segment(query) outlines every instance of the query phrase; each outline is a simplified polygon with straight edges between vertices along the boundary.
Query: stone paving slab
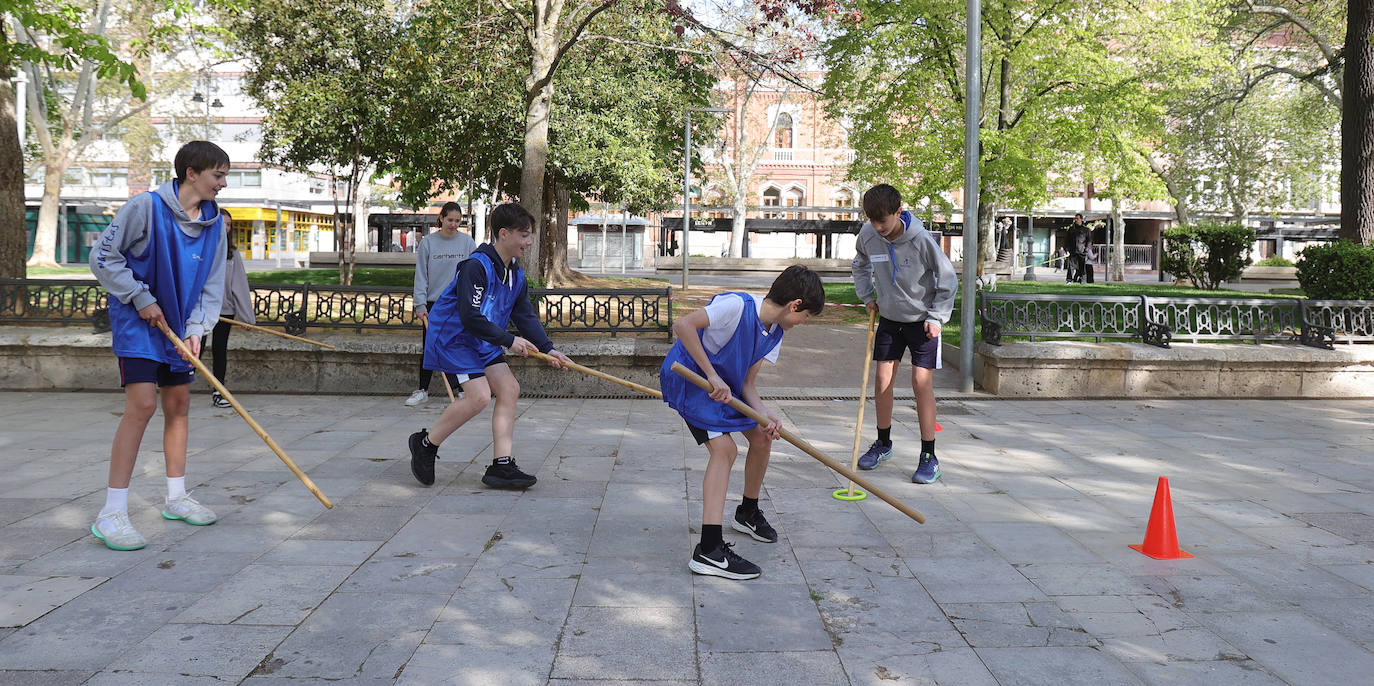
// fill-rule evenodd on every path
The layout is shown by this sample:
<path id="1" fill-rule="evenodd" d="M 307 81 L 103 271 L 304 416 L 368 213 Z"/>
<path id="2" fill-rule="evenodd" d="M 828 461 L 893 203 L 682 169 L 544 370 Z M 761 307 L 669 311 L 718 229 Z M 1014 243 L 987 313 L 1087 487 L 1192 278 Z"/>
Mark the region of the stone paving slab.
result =
<path id="1" fill-rule="evenodd" d="M 102 499 L 109 443 L 123 403 L 116 393 L 0 395 L 0 675 L 3 684 L 561 684 L 816 684 L 1006 686 L 1010 684 L 1356 684 L 1374 669 L 1374 401 L 1014 401 L 967 397 L 944 402 L 938 443 L 944 475 L 935 485 L 914 486 L 916 418 L 910 403 L 898 404 L 893 431 L 898 454 L 869 477 L 928 516 L 919 526 L 876 498 L 845 504 L 829 494 L 848 483 L 791 445 L 776 444 L 760 506 L 783 536 L 777 544 L 760 543 L 726 528 L 726 540 L 765 571 L 752 583 L 692 576 L 684 565 L 700 529 L 703 452 L 662 402 L 620 399 L 546 399 L 521 401 L 516 456 L 541 482 L 525 493 L 492 491 L 479 483 L 490 454 L 489 418 L 480 416 L 443 445 L 434 487 L 420 487 L 409 474 L 404 438 L 439 415 L 440 403 L 406 409 L 399 398 L 243 395 L 249 409 L 337 504 L 325 511 L 235 415 L 194 402 L 189 475 L 199 499 L 221 514 L 215 526 L 193 527 L 161 518 L 160 421 L 151 424 L 131 487 L 130 516 L 151 542 L 144 551 L 110 552 L 88 533 Z M 772 402 L 792 429 L 843 462 L 850 456 L 857 404 L 814 389 Z M 1158 476 L 1169 476 L 1180 543 L 1195 559 L 1154 561 L 1126 547 L 1143 539 Z M 729 508 L 739 497 L 744 459 L 733 471 Z M 50 448 L 53 431 L 64 432 L 63 450 Z"/>

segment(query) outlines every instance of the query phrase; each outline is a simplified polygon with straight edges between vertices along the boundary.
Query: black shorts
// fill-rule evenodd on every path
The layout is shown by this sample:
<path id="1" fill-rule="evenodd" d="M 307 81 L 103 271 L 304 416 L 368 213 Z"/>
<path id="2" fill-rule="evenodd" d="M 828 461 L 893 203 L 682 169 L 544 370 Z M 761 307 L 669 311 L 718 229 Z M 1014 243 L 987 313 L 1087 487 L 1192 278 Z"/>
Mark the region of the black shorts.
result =
<path id="1" fill-rule="evenodd" d="M 689 422 L 686 423 L 692 436 L 698 445 L 702 445 L 712 438 L 706 429 L 703 429 L 694 425 Z M 728 435 L 732 432 L 716 432 L 724 435 Z"/>
<path id="2" fill-rule="evenodd" d="M 458 373 L 454 374 L 458 380 L 460 385 L 472 380 L 482 378 L 486 375 L 484 371 L 483 372 L 467 373 Z M 503 363 L 509 363 L 503 352 L 486 364 L 484 368 Z"/>
<path id="3" fill-rule="evenodd" d="M 122 388 L 132 383 L 155 383 L 159 387 L 179 386 L 191 383 L 194 375 L 194 369 L 183 372 L 174 372 L 168 363 L 143 358 L 117 357 L 119 365 Z"/>
<path id="4" fill-rule="evenodd" d="M 900 361 L 907 349 L 911 350 L 913 366 L 929 369 L 937 369 L 939 362 L 940 337 L 931 338 L 926 335 L 924 322 L 903 323 L 880 317 L 874 338 L 873 361 Z"/>

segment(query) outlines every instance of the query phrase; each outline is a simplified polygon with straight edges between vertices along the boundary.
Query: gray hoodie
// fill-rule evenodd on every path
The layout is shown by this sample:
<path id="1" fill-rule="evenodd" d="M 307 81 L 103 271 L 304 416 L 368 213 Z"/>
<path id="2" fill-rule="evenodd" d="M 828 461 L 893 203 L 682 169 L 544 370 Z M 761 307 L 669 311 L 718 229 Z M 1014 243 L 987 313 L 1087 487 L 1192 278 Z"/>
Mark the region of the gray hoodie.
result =
<path id="1" fill-rule="evenodd" d="M 859 231 L 856 246 L 857 252 L 851 266 L 857 296 L 865 303 L 877 301 L 881 316 L 892 321 L 910 323 L 932 320 L 944 324 L 950 319 L 957 287 L 957 275 L 951 263 L 931 233 L 909 211 L 902 211 L 900 216 L 905 226 L 904 232 L 891 242 L 879 235 L 870 222 L 866 222 Z"/>
<path id="2" fill-rule="evenodd" d="M 437 301 L 444 290 L 455 278 L 458 264 L 469 257 L 477 248 L 473 237 L 460 231 L 451 238 L 444 237 L 440 231 L 434 231 L 420 240 L 417 253 L 413 295 L 414 309 L 417 313 L 427 312 L 428 303 Z"/>
<path id="3" fill-rule="evenodd" d="M 219 207 L 212 202 L 212 211 L 204 213 L 206 218 L 191 219 L 182 207 L 174 188 L 175 182 L 168 182 L 157 188 L 155 192 L 136 195 L 120 209 L 89 255 L 89 266 L 99 283 L 119 301 L 140 309 L 157 302 L 148 285 L 137 280 L 127 265 L 125 254 L 140 255 L 147 250 L 151 236 L 152 216 L 158 202 L 164 204 L 173 212 L 178 228 L 189 237 L 196 237 L 219 218 Z M 212 267 L 197 303 L 185 323 L 185 336 L 202 336 L 213 327 L 220 313 L 224 287 L 225 259 L 211 259 Z M 221 231 L 218 243 L 211 255 L 224 256 L 227 231 Z"/>

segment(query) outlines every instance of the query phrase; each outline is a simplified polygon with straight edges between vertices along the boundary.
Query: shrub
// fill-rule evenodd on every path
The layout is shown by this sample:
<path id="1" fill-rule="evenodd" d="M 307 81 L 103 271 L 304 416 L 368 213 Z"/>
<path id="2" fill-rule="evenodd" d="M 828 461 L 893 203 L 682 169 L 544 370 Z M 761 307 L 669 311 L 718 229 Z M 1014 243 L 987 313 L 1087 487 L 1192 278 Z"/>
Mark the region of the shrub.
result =
<path id="1" fill-rule="evenodd" d="M 1332 243 L 1311 245 L 1302 251 L 1297 265 L 1297 277 L 1307 297 L 1319 300 L 1374 300 L 1374 247 L 1367 247 L 1347 240 Z"/>
<path id="2" fill-rule="evenodd" d="M 1274 255 L 1255 263 L 1255 266 L 1272 267 L 1290 267 L 1295 266 L 1293 262 L 1279 255 Z"/>
<path id="3" fill-rule="evenodd" d="M 1218 289 L 1223 282 L 1238 280 L 1243 271 L 1251 262 L 1250 253 L 1255 237 L 1254 230 L 1241 225 L 1201 222 L 1196 224 L 1176 227 L 1163 232 L 1166 245 L 1161 266 L 1165 271 L 1190 280 L 1195 287 L 1211 290 Z"/>

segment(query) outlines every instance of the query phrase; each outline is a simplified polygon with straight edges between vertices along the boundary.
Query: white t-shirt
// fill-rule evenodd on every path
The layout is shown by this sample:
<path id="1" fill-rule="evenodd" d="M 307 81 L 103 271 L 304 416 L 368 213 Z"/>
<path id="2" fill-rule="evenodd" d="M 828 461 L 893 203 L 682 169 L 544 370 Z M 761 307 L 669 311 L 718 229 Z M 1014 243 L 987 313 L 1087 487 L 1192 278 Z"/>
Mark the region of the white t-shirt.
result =
<path id="1" fill-rule="evenodd" d="M 702 336 L 703 346 L 710 355 L 720 351 L 733 335 L 742 315 L 745 302 L 741 297 L 718 297 L 705 307 L 710 323 L 703 331 Z M 771 364 L 776 364 L 781 347 L 777 344 L 763 359 Z M 760 312 L 764 300 L 762 296 L 748 294 L 756 313 Z M 765 336 L 782 334 L 780 327 L 776 323 L 764 332 Z"/>

